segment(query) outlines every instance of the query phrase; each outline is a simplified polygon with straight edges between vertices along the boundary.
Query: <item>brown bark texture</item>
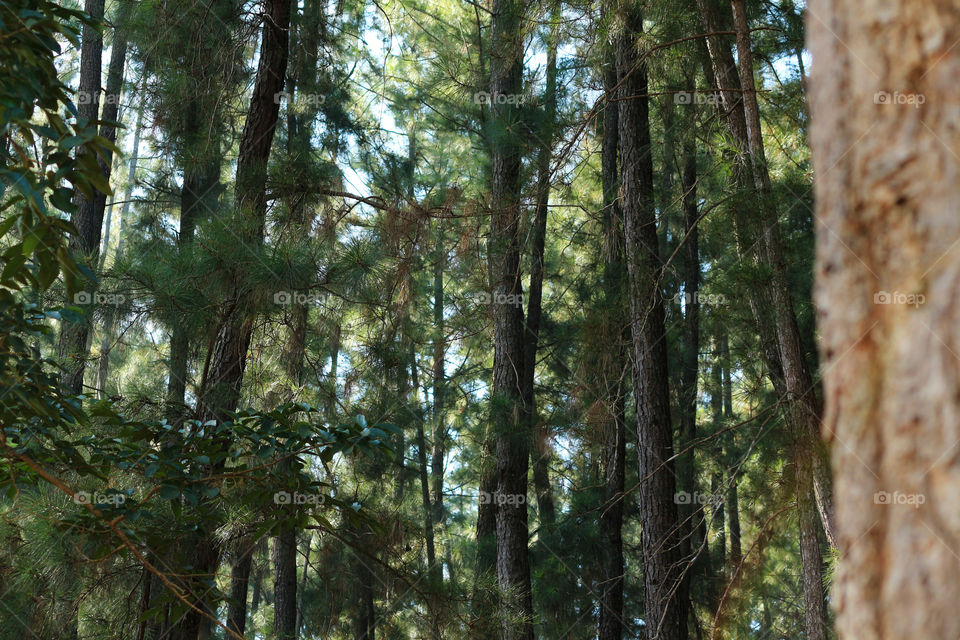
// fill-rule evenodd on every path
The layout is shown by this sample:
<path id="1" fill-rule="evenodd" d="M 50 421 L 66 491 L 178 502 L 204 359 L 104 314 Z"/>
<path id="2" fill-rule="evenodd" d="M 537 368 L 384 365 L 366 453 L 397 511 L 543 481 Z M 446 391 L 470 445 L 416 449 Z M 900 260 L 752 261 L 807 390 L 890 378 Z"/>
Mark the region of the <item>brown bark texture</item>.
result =
<path id="1" fill-rule="evenodd" d="M 957 289 L 960 278 L 960 218 L 954 213 L 960 197 L 959 163 L 960 129 L 956 81 L 960 66 L 960 8 L 956 2 L 901 0 L 845 3 L 834 0 L 814 0 L 808 10 L 808 45 L 814 61 L 809 79 L 817 225 L 816 299 L 825 395 L 824 430 L 832 441 L 839 562 L 833 597 L 839 637 L 860 640 L 903 638 L 957 638 L 960 634 L 960 583 L 956 580 L 960 533 L 956 496 L 960 481 L 960 441 Z"/>

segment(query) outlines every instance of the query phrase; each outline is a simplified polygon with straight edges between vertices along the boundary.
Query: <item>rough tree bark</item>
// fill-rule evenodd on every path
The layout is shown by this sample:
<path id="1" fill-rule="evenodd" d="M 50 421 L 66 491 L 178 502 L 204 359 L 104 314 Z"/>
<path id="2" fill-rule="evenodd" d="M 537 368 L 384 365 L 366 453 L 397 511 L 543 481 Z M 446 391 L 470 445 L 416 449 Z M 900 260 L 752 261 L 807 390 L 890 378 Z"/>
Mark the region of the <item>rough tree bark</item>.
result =
<path id="1" fill-rule="evenodd" d="M 633 384 L 637 421 L 639 485 L 638 490 L 643 563 L 646 636 L 651 639 L 678 640 L 686 637 L 685 603 L 687 598 L 680 555 L 682 535 L 677 516 L 673 454 L 663 300 L 660 284 L 662 264 L 659 254 L 653 195 L 653 178 L 646 65 L 637 49 L 643 33 L 643 20 L 639 5 L 628 2 L 620 7 L 623 32 L 617 39 L 617 72 L 619 84 L 619 135 L 621 205 L 623 210 L 633 368 Z"/>
<path id="2" fill-rule="evenodd" d="M 953 638 L 960 636 L 960 583 L 956 580 L 960 514 L 956 507 L 960 475 L 957 442 L 958 337 L 957 284 L 960 279 L 960 220 L 955 212 L 960 193 L 960 164 L 954 152 L 960 145 L 960 114 L 957 110 L 956 78 L 960 65 L 960 17 L 956 3 L 913 0 L 868 1 L 857 3 L 814 0 L 808 8 L 808 45 L 814 60 L 809 80 L 817 223 L 816 300 L 825 391 L 825 431 L 833 446 L 840 561 L 834 591 L 839 637 L 848 639 Z"/>
<path id="3" fill-rule="evenodd" d="M 527 481 L 530 436 L 524 423 L 521 373 L 524 363 L 524 326 L 520 264 L 520 177 L 522 145 L 518 101 L 509 99 L 522 93 L 524 0 L 493 0 L 489 57 L 490 67 L 490 121 L 487 131 L 491 153 L 491 223 L 488 253 L 494 335 L 493 382 L 491 392 L 491 415 L 496 465 L 496 486 L 492 497 L 496 507 L 496 571 L 503 602 L 501 613 L 504 640 L 533 640 L 532 601 L 528 547 Z"/>
<path id="4" fill-rule="evenodd" d="M 297 636 L 296 628 L 297 612 L 297 529 L 292 526 L 284 526 L 279 534 L 274 540 L 273 553 L 274 575 L 274 637 L 280 640 L 294 640 Z"/>

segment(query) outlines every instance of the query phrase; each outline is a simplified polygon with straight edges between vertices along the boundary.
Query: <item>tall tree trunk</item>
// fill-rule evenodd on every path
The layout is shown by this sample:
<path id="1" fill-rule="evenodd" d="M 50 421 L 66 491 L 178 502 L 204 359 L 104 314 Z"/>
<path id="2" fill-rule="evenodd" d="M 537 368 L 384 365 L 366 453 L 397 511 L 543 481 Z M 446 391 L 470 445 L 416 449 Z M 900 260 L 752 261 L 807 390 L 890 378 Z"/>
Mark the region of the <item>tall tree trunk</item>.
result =
<path id="1" fill-rule="evenodd" d="M 361 557 L 359 553 L 355 553 L 356 561 L 356 568 L 359 574 L 359 584 L 360 588 L 359 601 L 355 609 L 355 616 L 353 625 L 354 640 L 375 640 L 376 620 L 376 614 L 374 598 L 374 584 L 375 576 L 373 571 Z"/>
<path id="2" fill-rule="evenodd" d="M 437 565 L 434 538 L 433 512 L 430 494 L 430 482 L 426 440 L 424 431 L 423 420 L 417 419 L 416 442 L 418 449 L 418 455 L 419 475 L 422 505 L 424 510 L 424 531 L 428 570 L 431 575 L 436 575 Z M 410 366 L 415 369 L 416 365 L 413 361 Z M 417 389 L 416 381 L 411 388 Z"/>
<path id="3" fill-rule="evenodd" d="M 722 328 L 715 337 L 715 358 L 710 369 L 710 390 L 711 400 L 710 405 L 714 430 L 718 432 L 724 427 L 723 419 L 724 415 L 723 402 L 724 389 L 723 384 L 724 365 L 721 356 L 722 351 L 718 344 L 722 335 Z M 717 528 L 716 547 L 719 567 L 725 567 L 727 558 L 727 531 L 724 519 L 724 506 L 722 501 L 712 520 L 712 524 Z M 721 470 L 711 475 L 711 496 L 717 495 L 724 485 L 724 474 Z M 726 464 L 727 460 L 721 459 L 722 464 Z M 714 594 L 719 598 L 719 594 Z"/>
<path id="4" fill-rule="evenodd" d="M 662 265 L 659 254 L 654 201 L 646 64 L 642 62 L 637 47 L 643 33 L 643 21 L 639 6 L 628 4 L 621 9 L 623 32 L 617 40 L 617 69 L 620 86 L 619 123 L 621 190 L 621 205 L 623 209 L 632 343 L 633 382 L 637 419 L 639 485 L 638 490 L 643 564 L 646 635 L 650 639 L 675 640 L 686 638 L 686 597 L 680 553 L 682 539 L 675 501 L 675 481 L 672 459 L 673 451 L 663 301 L 660 284 Z"/>
<path id="5" fill-rule="evenodd" d="M 490 62 L 490 126 L 487 130 L 491 152 L 491 223 L 488 250 L 494 324 L 494 358 L 491 397 L 491 424 L 495 433 L 496 487 L 493 497 L 496 508 L 496 565 L 498 582 L 504 606 L 500 617 L 505 640 L 533 640 L 532 601 L 528 547 L 527 482 L 530 435 L 523 420 L 522 375 L 524 360 L 524 327 L 520 262 L 520 176 L 522 147 L 517 123 L 521 113 L 516 101 L 508 98 L 522 94 L 524 0 L 494 0 L 492 7 Z"/>
<path id="6" fill-rule="evenodd" d="M 240 143 L 236 172 L 235 207 L 239 214 L 237 233 L 242 241 L 256 247 L 262 243 L 265 224 L 267 164 L 278 118 L 279 105 L 274 97 L 283 90 L 288 56 L 288 30 L 290 18 L 290 0 L 268 0 L 264 18 L 257 75 Z M 250 308 L 250 293 L 244 290 L 239 266 L 234 266 L 234 290 L 224 310 L 207 378 L 203 385 L 202 416 L 204 420 L 224 420 L 228 412 L 234 410 L 238 403 L 252 329 L 252 312 Z"/>
<path id="7" fill-rule="evenodd" d="M 263 563 L 256 558 L 263 555 L 262 548 L 266 541 L 264 537 L 256 546 L 253 552 L 252 557 L 253 564 L 252 571 L 252 588 L 249 617 L 252 618 L 258 611 L 262 595 L 262 591 L 264 574 L 264 568 Z"/>
<path id="8" fill-rule="evenodd" d="M 681 188 L 685 235 L 683 241 L 683 288 L 684 292 L 683 315 L 683 350 L 681 356 L 679 403 L 681 439 L 682 445 L 686 452 L 678 461 L 679 479 L 691 499 L 678 508 L 685 540 L 682 546 L 682 554 L 691 569 L 695 564 L 698 571 L 706 569 L 709 574 L 709 552 L 701 554 L 703 548 L 705 519 L 702 501 L 693 498 L 698 495 L 695 453 L 699 361 L 700 319 L 700 267 L 698 221 L 696 124 L 695 104 L 687 105 L 685 117 L 686 125 L 681 144 L 682 152 Z M 693 72 L 687 75 L 687 86 L 696 86 Z M 687 592 L 693 577 L 688 569 L 685 578 Z"/>
<path id="9" fill-rule="evenodd" d="M 606 334 L 604 339 L 602 400 L 604 410 L 603 447 L 604 498 L 599 525 L 602 576 L 597 640 L 621 640 L 625 634 L 623 604 L 624 564 L 622 529 L 623 523 L 626 443 L 624 381 L 626 362 L 623 344 L 625 315 L 623 305 L 624 245 L 622 215 L 618 199 L 619 177 L 617 160 L 619 139 L 618 120 L 618 102 L 613 100 L 617 79 L 615 52 L 611 47 L 605 58 L 603 82 L 608 101 L 604 110 L 601 165 L 603 198 L 604 309 Z"/>
<path id="10" fill-rule="evenodd" d="M 268 0 L 263 25 L 259 64 L 252 96 L 239 146 L 236 175 L 235 206 L 238 212 L 237 229 L 240 240 L 254 246 L 262 243 L 266 210 L 266 170 L 279 111 L 275 95 L 283 89 L 287 58 L 287 43 L 290 8 L 290 0 Z M 223 313 L 210 366 L 202 386 L 205 392 L 199 408 L 202 420 L 224 421 L 237 406 L 252 328 L 249 293 L 243 289 L 241 265 L 233 265 L 233 291 Z M 185 553 L 199 575 L 213 574 L 220 556 L 212 528 L 198 531 L 195 539 L 187 543 Z M 195 640 L 200 631 L 203 616 L 192 610 L 177 624 L 172 637 L 176 640 Z M 222 445 L 225 450 L 230 444 L 224 440 Z M 199 589 L 197 593 L 205 593 L 207 589 Z"/>
<path id="11" fill-rule="evenodd" d="M 446 393 L 445 358 L 444 311 L 444 300 L 443 289 L 446 254 L 442 219 L 435 221 L 435 246 L 433 292 L 433 356 L 432 369 L 433 411 L 433 447 L 431 460 L 432 508 L 432 520 L 434 529 L 438 531 L 444 526 L 443 488 L 444 482 L 444 460 L 446 453 L 447 432 L 445 407 Z M 432 579 L 438 591 L 442 588 L 443 574 L 441 566 L 437 565 Z"/>
<path id="12" fill-rule="evenodd" d="M 183 168 L 183 180 L 180 199 L 180 225 L 178 237 L 178 252 L 188 251 L 193 242 L 198 220 L 205 211 L 213 211 L 216 194 L 214 188 L 219 181 L 220 161 L 207 148 L 203 153 L 187 158 Z M 175 423 L 182 419 L 186 409 L 185 400 L 190 344 L 189 327 L 178 310 L 174 310 L 171 329 L 166 412 L 168 421 Z M 187 108 L 186 125 L 183 134 L 186 147 L 195 150 L 202 146 L 217 146 L 216 141 L 202 138 L 209 127 L 208 121 L 212 114 L 202 112 L 200 105 L 207 102 L 194 95 Z"/>
<path id="13" fill-rule="evenodd" d="M 154 640 L 147 636 L 148 621 L 145 616 L 150 607 L 152 585 L 151 578 L 154 574 L 143 566 L 141 581 L 141 599 L 139 617 L 137 628 L 136 640 Z"/>
<path id="14" fill-rule="evenodd" d="M 960 51 L 951 46 L 960 36 L 960 17 L 954 4 L 925 1 L 862 2 L 854 4 L 817 0 L 809 4 L 808 45 L 816 61 L 809 77 L 812 121 L 811 137 L 815 174 L 817 237 L 816 296 L 825 397 L 825 433 L 832 442 L 840 561 L 834 589 L 838 635 L 845 639 L 948 638 L 959 637 L 957 559 L 959 532 L 956 494 L 960 479 L 956 445 L 958 318 L 956 300 L 960 222 L 954 211 L 958 196 L 956 147 L 960 146 L 955 90 Z"/>
<path id="15" fill-rule="evenodd" d="M 435 544 L 434 515 L 430 493 L 430 470 L 428 465 L 427 446 L 424 428 L 424 420 L 420 410 L 420 402 L 416 401 L 416 444 L 418 451 L 418 473 L 420 484 L 421 501 L 423 509 L 424 537 L 427 560 L 427 569 L 431 583 L 431 593 L 436 595 L 439 585 L 440 568 L 437 561 Z M 441 637 L 438 615 L 439 605 L 439 600 L 436 596 L 431 595 L 430 609 L 431 631 L 431 637 L 437 640 Z M 419 389 L 419 379 L 416 362 L 414 345 L 411 340 L 410 345 L 411 389 L 414 400 Z"/>
<path id="16" fill-rule="evenodd" d="M 825 640 L 827 633 L 825 596 L 823 585 L 818 520 L 822 522 L 829 539 L 833 539 L 832 498 L 829 478 L 825 478 L 825 468 L 820 436 L 820 411 L 811 374 L 804 355 L 789 287 L 787 282 L 775 203 L 771 192 L 763 145 L 759 109 L 754 82 L 750 35 L 743 0 L 731 0 L 734 24 L 737 35 L 737 49 L 749 152 L 763 229 L 762 238 L 770 271 L 769 291 L 775 319 L 780 356 L 789 406 L 787 419 L 792 431 L 805 606 L 805 629 L 808 640 Z M 820 489 L 821 513 L 817 513 L 817 485 Z M 821 483 L 815 483 L 815 478 L 821 478 Z"/>
<path id="17" fill-rule="evenodd" d="M 740 563 L 742 557 L 741 540 L 741 530 L 739 516 L 738 474 L 733 472 L 727 482 L 728 486 L 726 505 L 726 511 L 729 522 L 730 550 L 731 565 L 735 567 Z M 722 402 L 723 418 L 731 425 L 736 418 L 733 413 L 731 363 L 728 334 L 722 330 L 718 338 L 722 369 Z M 732 444 L 728 444 L 724 448 L 726 462 L 728 466 L 736 462 L 739 457 L 739 450 Z M 737 433 L 733 432 L 731 436 L 735 443 Z"/>
<path id="18" fill-rule="evenodd" d="M 99 118 L 103 37 L 98 29 L 90 25 L 83 25 L 81 37 L 80 72 L 77 104 L 78 120 L 93 122 Z M 62 322 L 59 343 L 59 354 L 64 363 L 65 370 L 61 379 L 61 385 L 68 393 L 82 394 L 84 374 L 89 347 L 91 313 L 88 312 L 84 318 L 77 322 Z M 99 208 L 99 217 L 96 204 L 97 196 L 91 202 L 78 189 L 74 194 L 73 204 L 77 207 L 70 217 L 78 232 L 70 235 L 69 248 L 76 258 L 94 269 L 97 264 L 102 230 L 103 208 Z M 97 23 L 103 22 L 104 13 L 104 0 L 85 0 L 84 10 Z M 80 146 L 78 153 L 86 153 Z M 94 283 L 88 283 L 88 288 L 92 288 Z M 75 304 L 72 299 L 67 304 Z"/>
<path id="19" fill-rule="evenodd" d="M 136 170 L 139 157 L 139 151 L 143 122 L 144 106 L 142 102 L 138 107 L 131 154 L 128 167 L 126 184 L 119 216 L 117 246 L 116 255 L 120 255 L 123 247 L 125 231 L 125 226 L 128 220 L 129 206 L 136 179 Z M 100 347 L 97 380 L 98 398 L 101 399 L 107 395 L 106 390 L 109 371 L 109 360 L 117 317 L 117 308 L 113 305 L 107 305 Z M 105 236 L 100 266 L 102 272 L 109 247 L 108 236 Z M 105 228 L 109 230 L 109 224 L 105 224 Z"/>
<path id="20" fill-rule="evenodd" d="M 535 398 L 535 376 L 542 311 L 542 301 L 546 229 L 551 183 L 551 168 L 557 101 L 557 52 L 560 16 L 559 5 L 555 5 L 551 13 L 550 35 L 547 44 L 547 63 L 543 125 L 539 134 L 540 147 L 537 162 L 536 206 L 532 230 L 530 261 L 531 269 L 523 347 L 524 351 L 524 365 L 521 384 L 527 429 L 533 438 L 532 457 L 533 477 L 541 526 L 549 527 L 555 523 L 555 505 L 549 479 L 549 462 L 551 455 L 548 428 L 540 422 Z"/>
<path id="21" fill-rule="evenodd" d="M 100 128 L 100 135 L 112 142 L 116 142 L 116 127 L 110 123 L 118 121 L 119 109 L 119 101 L 123 85 L 127 46 L 127 24 L 132 6 L 130 3 L 120 3 L 114 21 L 114 34 L 105 90 L 105 99 L 101 117 L 104 122 Z M 102 248 L 99 259 L 98 271 L 102 271 L 108 249 L 112 216 L 113 203 L 111 203 L 104 219 Z M 107 150 L 99 160 L 100 167 L 108 183 L 111 177 L 113 162 L 113 151 Z M 106 194 L 96 192 L 94 201 L 95 207 L 103 211 L 106 207 Z"/>

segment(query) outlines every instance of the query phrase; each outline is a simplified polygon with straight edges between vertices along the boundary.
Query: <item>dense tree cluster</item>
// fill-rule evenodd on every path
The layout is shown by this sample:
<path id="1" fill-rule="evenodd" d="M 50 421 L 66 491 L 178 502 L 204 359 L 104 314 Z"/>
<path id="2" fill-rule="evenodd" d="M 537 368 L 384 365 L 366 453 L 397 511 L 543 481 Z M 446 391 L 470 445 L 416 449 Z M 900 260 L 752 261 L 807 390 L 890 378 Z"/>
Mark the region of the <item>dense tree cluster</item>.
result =
<path id="1" fill-rule="evenodd" d="M 927 321 L 881 316 L 873 287 L 886 282 L 941 292 L 952 283 L 954 222 L 934 224 L 894 264 L 859 231 L 922 198 L 914 181 L 960 162 L 924 160 L 898 178 L 895 159 L 869 170 L 847 155 L 870 131 L 867 99 L 849 124 L 824 92 L 870 94 L 854 67 L 859 58 L 888 60 L 892 81 L 914 82 L 941 40 L 917 27 L 929 41 L 895 65 L 851 25 L 852 50 L 826 33 L 859 18 L 823 5 L 813 17 L 819 86 L 809 87 L 803 3 L 744 0 L 529 0 L 236 1 L 228 0 L 5 0 L 0 7 L 0 638 L 161 640 L 446 638 L 488 640 L 775 638 L 834 638 L 828 595 L 839 553 L 845 637 L 902 637 L 849 611 L 894 600 L 896 584 L 919 602 L 926 593 L 897 571 L 882 536 L 911 535 L 918 556 L 932 543 L 911 517 L 864 502 L 864 491 L 942 491 L 955 471 L 939 470 L 948 435 L 910 451 L 902 428 L 876 415 L 884 391 L 909 404 L 919 372 L 859 345 L 878 323 L 904 354 Z M 815 230 L 807 93 L 821 116 L 822 212 Z M 893 450 L 928 461 L 936 476 L 923 481 L 884 459 L 866 426 L 876 421 Z M 924 106 L 912 124 L 880 121 L 892 139 L 925 134 Z M 814 238 L 820 236 L 821 317 L 813 313 Z M 937 110 L 926 132 L 952 141 L 958 130 Z M 941 508 L 928 533 L 949 538 L 957 516 Z M 835 524 L 829 447 L 838 448 L 838 516 Z M 834 80 L 818 55 L 842 58 L 846 80 Z M 835 312 L 847 290 L 864 294 L 855 311 Z M 938 423 L 933 409 L 914 418 L 913 433 Z M 821 438 L 825 395 L 829 430 L 849 439 L 838 443 Z M 919 350 L 937 364 L 952 339 Z M 928 322 L 948 334 L 948 304 Z M 906 8 L 886 17 L 914 34 Z M 924 565 L 930 585 L 945 585 L 937 567 Z M 956 623 L 943 622 L 934 637 L 956 636 Z M 912 381 L 894 394 L 885 375 Z M 947 614 L 949 595 L 936 595 L 936 610 Z M 816 322 L 825 333 L 821 367 Z"/>

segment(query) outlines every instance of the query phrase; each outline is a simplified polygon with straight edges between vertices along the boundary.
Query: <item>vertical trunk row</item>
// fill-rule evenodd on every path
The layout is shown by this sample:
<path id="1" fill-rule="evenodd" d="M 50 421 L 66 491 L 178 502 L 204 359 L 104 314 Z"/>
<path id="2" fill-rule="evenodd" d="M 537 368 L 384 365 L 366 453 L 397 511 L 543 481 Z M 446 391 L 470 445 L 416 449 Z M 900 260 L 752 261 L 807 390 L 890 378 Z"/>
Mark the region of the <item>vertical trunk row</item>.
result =
<path id="1" fill-rule="evenodd" d="M 806 633 L 809 640 L 824 638 L 826 633 L 826 613 L 818 532 L 821 522 L 828 539 L 832 540 L 832 502 L 830 485 L 819 440 L 819 414 L 812 377 L 803 354 L 790 294 L 785 275 L 777 216 L 764 157 L 757 99 L 754 83 L 749 31 L 742 2 L 732 0 L 733 20 L 737 36 L 739 64 L 739 79 L 732 73 L 737 67 L 728 42 L 718 35 L 707 39 L 714 72 L 738 154 L 739 188 L 746 191 L 749 208 L 755 212 L 747 219 L 739 210 L 735 217 L 738 245 L 749 248 L 757 238 L 763 249 L 763 257 L 754 261 L 769 269 L 770 277 L 764 277 L 760 287 L 769 302 L 765 302 L 752 295 L 751 304 L 775 390 L 787 404 L 786 419 L 791 432 L 800 535 Z M 717 6 L 706 0 L 697 0 L 708 32 L 718 31 L 722 22 Z"/>
<path id="2" fill-rule="evenodd" d="M 633 382 L 637 419 L 639 485 L 638 489 L 644 583 L 646 637 L 664 640 L 678 640 L 686 637 L 686 597 L 681 558 L 682 533 L 677 516 L 673 462 L 673 433 L 670 415 L 664 308 L 660 284 L 662 265 L 659 254 L 653 191 L 653 178 L 646 65 L 641 59 L 637 48 L 643 34 L 643 19 L 638 5 L 628 4 L 621 8 L 623 32 L 617 41 L 617 68 L 619 85 L 619 134 L 621 206 L 623 210 L 633 368 Z"/>

